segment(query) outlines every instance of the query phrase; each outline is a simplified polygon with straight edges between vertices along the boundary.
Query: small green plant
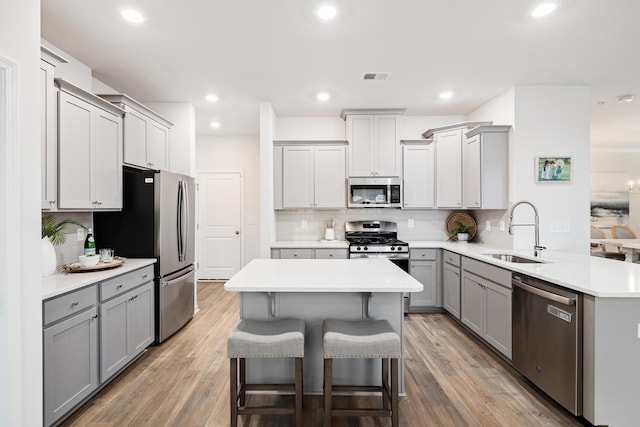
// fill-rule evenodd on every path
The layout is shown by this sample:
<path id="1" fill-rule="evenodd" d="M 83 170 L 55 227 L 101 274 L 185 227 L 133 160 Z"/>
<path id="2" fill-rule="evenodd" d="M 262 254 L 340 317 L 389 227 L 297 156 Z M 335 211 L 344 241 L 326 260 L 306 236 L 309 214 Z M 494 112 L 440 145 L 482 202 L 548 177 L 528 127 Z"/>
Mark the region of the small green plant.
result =
<path id="1" fill-rule="evenodd" d="M 470 234 L 473 230 L 473 226 L 463 224 L 459 221 L 455 223 L 455 225 L 449 234 L 449 238 L 452 239 L 458 235 L 456 234 L 465 233 Z"/>
<path id="2" fill-rule="evenodd" d="M 41 233 L 41 238 L 48 237 L 55 246 L 65 244 L 66 240 L 66 236 L 65 231 L 68 225 L 74 224 L 85 229 L 87 227 L 76 221 L 71 219 L 67 219 L 57 222 L 55 217 L 51 215 L 42 216 Z"/>

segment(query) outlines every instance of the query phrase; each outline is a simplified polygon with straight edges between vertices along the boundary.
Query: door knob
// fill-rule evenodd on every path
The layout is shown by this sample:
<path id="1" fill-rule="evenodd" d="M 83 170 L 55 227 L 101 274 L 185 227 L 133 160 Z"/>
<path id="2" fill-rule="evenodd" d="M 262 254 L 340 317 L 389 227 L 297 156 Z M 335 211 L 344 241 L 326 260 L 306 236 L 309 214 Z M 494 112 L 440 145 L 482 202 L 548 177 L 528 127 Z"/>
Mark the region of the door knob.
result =
<path id="1" fill-rule="evenodd" d="M 240 231 L 236 230 L 235 233 L 237 235 L 241 234 L 240 233 Z"/>

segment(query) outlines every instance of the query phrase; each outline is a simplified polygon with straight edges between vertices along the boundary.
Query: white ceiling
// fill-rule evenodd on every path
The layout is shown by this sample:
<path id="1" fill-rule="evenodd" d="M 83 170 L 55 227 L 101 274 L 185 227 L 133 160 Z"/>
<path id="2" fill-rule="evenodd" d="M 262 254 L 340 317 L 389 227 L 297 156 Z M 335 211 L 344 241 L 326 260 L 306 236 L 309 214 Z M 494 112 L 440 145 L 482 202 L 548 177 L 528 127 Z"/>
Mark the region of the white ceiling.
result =
<path id="1" fill-rule="evenodd" d="M 534 2 L 525 0 L 335 0 L 340 14 L 332 23 L 319 22 L 312 13 L 317 0 L 113 0 L 42 0 L 42 36 L 91 67 L 96 78 L 143 102 L 192 102 L 196 107 L 197 134 L 229 135 L 257 134 L 259 129 L 259 101 L 270 101 L 278 116 L 337 116 L 343 108 L 406 108 L 406 115 L 466 114 L 514 85 L 590 85 L 592 94 L 592 145 L 640 146 L 640 54 L 636 44 L 640 39 L 640 0 L 564 0 L 557 13 L 543 20 L 534 20 L 526 14 Z M 124 21 L 119 14 L 120 7 L 138 7 L 148 19 L 137 27 Z M 391 72 L 389 81 L 361 81 L 361 74 L 369 72 Z M 333 97 L 323 105 L 314 98 L 319 90 L 329 91 Z M 634 103 L 617 104 L 617 95 L 637 94 Z M 211 91 L 219 95 L 220 101 L 212 106 L 202 98 Z M 441 90 L 452 90 L 456 95 L 445 103 L 437 97 Z M 213 131 L 208 124 L 212 119 L 220 120 L 221 128 Z"/>

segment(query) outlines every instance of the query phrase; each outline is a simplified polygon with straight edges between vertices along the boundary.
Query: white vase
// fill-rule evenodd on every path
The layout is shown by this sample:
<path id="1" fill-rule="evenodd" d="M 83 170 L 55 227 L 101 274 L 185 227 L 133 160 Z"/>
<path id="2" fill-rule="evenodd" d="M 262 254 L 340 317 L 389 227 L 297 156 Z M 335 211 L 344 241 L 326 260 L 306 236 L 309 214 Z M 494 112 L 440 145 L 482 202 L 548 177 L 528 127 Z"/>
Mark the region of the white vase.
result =
<path id="1" fill-rule="evenodd" d="M 56 270 L 57 264 L 57 260 L 54 246 L 48 236 L 46 236 L 41 239 L 41 265 L 42 277 L 48 276 L 54 274 Z"/>
<path id="2" fill-rule="evenodd" d="M 465 243 L 469 240 L 469 234 L 467 233 L 457 233 L 457 238 L 458 242 Z"/>
<path id="3" fill-rule="evenodd" d="M 332 228 L 328 228 L 326 229 L 325 230 L 325 240 L 334 240 L 335 238 L 335 230 Z"/>

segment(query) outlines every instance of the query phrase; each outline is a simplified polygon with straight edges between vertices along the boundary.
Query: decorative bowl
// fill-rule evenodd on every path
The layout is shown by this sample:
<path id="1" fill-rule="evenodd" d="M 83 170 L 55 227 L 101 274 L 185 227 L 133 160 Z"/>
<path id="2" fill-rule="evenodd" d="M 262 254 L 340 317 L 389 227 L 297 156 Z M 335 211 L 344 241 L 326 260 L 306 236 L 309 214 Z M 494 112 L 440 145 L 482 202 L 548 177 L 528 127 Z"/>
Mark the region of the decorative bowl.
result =
<path id="1" fill-rule="evenodd" d="M 97 255 L 92 255 L 88 256 L 83 255 L 79 256 L 79 260 L 80 264 L 84 267 L 88 267 L 95 266 L 99 263 L 100 257 Z"/>

